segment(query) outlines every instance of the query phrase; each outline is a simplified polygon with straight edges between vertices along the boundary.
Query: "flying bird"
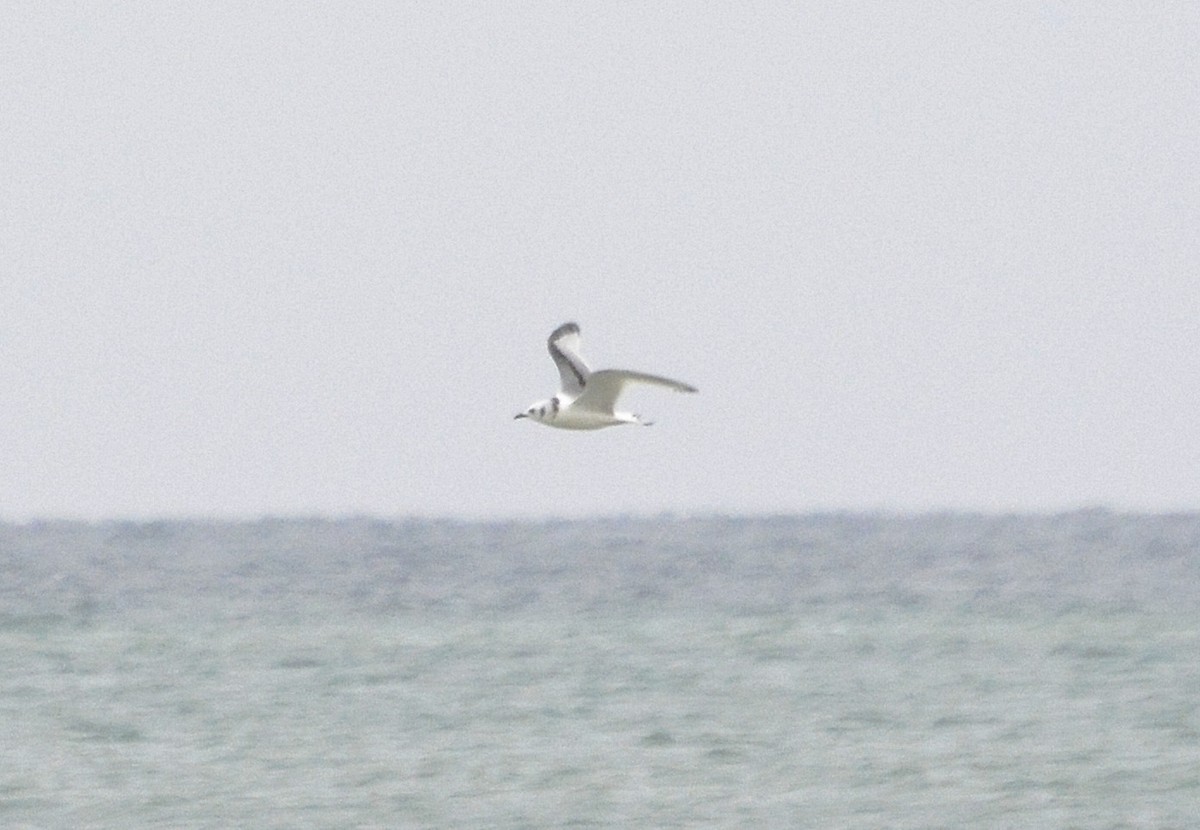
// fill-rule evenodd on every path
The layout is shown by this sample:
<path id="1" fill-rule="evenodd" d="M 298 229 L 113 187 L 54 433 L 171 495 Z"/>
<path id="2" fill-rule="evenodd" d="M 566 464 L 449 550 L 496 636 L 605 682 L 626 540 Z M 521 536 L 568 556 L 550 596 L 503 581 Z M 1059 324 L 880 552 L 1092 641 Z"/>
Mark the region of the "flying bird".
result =
<path id="1" fill-rule="evenodd" d="M 636 414 L 614 410 L 617 399 L 627 384 L 634 383 L 662 386 L 681 392 L 696 393 L 697 389 L 685 383 L 660 376 L 634 371 L 615 369 L 591 371 L 580 355 L 580 328 L 575 322 L 567 322 L 555 329 L 548 338 L 548 350 L 558 369 L 561 379 L 561 390 L 552 398 L 538 402 L 516 415 L 515 419 L 527 418 L 546 425 L 563 429 L 590 430 L 623 424 L 651 425 Z"/>

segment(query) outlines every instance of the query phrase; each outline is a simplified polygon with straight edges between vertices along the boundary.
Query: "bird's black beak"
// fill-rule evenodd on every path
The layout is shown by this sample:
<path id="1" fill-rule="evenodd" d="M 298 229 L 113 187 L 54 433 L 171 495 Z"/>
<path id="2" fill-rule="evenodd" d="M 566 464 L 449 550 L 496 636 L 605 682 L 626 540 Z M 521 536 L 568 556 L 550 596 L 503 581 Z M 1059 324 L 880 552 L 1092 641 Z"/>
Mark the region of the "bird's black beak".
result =
<path id="1" fill-rule="evenodd" d="M 514 420 L 519 419 L 527 418 L 528 417 L 526 413 L 518 413 L 518 414 L 514 416 Z"/>

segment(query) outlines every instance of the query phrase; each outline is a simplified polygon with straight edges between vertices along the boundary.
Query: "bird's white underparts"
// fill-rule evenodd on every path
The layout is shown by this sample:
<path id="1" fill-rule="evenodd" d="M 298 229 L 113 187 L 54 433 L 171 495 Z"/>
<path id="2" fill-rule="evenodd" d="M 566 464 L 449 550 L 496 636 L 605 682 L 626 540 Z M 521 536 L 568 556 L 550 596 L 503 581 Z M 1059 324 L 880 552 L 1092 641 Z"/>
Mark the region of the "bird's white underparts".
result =
<path id="1" fill-rule="evenodd" d="M 648 425 L 652 423 L 633 413 L 615 410 L 617 399 L 627 385 L 637 383 L 665 387 L 679 392 L 694 393 L 699 390 L 689 384 L 657 375 L 621 369 L 590 370 L 580 355 L 580 328 L 575 322 L 567 322 L 555 329 L 548 338 L 548 350 L 558 369 L 561 380 L 561 389 L 554 397 L 534 403 L 514 419 L 530 419 L 545 425 L 564 429 L 591 430 L 624 424 Z"/>

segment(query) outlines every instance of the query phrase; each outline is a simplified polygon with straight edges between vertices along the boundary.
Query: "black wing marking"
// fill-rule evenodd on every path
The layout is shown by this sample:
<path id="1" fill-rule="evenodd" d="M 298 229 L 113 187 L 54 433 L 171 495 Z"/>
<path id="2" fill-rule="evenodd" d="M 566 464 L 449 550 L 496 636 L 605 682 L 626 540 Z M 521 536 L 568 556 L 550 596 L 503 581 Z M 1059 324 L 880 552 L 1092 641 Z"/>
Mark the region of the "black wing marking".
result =
<path id="1" fill-rule="evenodd" d="M 592 373 L 579 354 L 580 332 L 579 326 L 572 321 L 561 325 L 552 332 L 547 341 L 548 350 L 559 371 L 563 390 L 572 395 L 578 395 L 586 385 L 588 378 Z"/>

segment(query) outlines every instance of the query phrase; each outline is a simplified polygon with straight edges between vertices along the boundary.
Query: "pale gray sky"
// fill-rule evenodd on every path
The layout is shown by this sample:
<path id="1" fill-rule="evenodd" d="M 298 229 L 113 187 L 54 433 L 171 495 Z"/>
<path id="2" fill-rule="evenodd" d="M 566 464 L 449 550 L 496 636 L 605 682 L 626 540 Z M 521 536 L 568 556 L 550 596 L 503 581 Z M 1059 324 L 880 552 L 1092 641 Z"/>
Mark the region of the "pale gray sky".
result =
<path id="1" fill-rule="evenodd" d="M 376 3 L 88 3 L 11 5 L 0 33 L 0 519 L 345 513 L 481 517 L 846 508 L 1052 510 L 1090 505 L 1159 510 L 1200 506 L 1200 5 L 1181 3 Z M 658 425 L 579 434 L 512 420 L 513 413 L 558 389 L 544 339 L 556 324 L 577 319 L 593 366 L 647 369 L 697 384 L 698 397 L 641 389 L 631 403 Z"/>

